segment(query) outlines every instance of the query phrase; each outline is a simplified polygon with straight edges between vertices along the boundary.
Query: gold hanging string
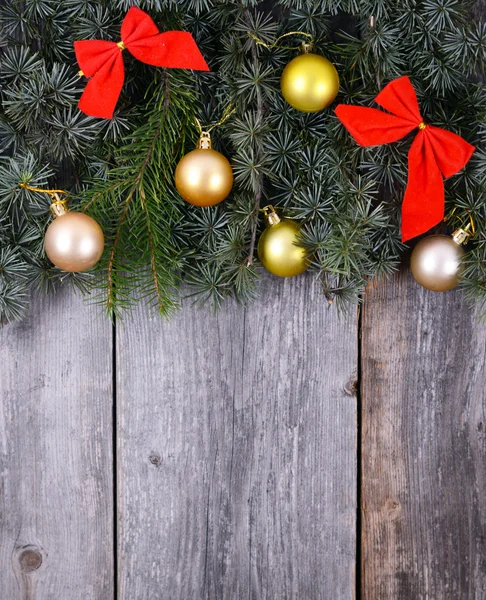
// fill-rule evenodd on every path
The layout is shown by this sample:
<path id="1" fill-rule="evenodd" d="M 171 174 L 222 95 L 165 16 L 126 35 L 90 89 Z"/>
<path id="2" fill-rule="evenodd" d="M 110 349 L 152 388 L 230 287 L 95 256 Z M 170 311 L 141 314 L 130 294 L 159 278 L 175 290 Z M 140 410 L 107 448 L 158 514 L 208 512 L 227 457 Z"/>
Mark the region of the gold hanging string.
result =
<path id="1" fill-rule="evenodd" d="M 464 229 L 468 229 L 471 228 L 472 236 L 474 236 L 476 232 L 475 227 L 474 220 L 471 213 L 468 210 L 464 209 L 467 214 L 468 214 L 470 223 L 466 225 Z M 453 217 L 460 221 L 461 221 L 461 227 L 463 223 L 463 220 L 456 213 L 457 207 L 454 207 L 450 213 L 449 215 L 444 218 L 444 222 L 450 221 L 449 220 Z"/>
<path id="2" fill-rule="evenodd" d="M 43 193 L 50 195 L 51 197 L 52 204 L 59 205 L 64 205 L 68 202 L 69 196 L 68 192 L 63 190 L 53 189 L 44 189 L 30 186 L 24 183 L 20 183 L 18 187 L 31 191 Z M 62 194 L 66 196 L 66 199 L 61 199 L 58 194 Z"/>
<path id="3" fill-rule="evenodd" d="M 279 46 L 278 43 L 281 39 L 294 35 L 300 35 L 309 38 L 309 44 L 312 44 L 314 39 L 313 35 L 300 31 L 293 31 L 282 35 L 277 38 L 272 44 L 268 44 L 262 40 L 257 36 L 251 32 L 247 32 L 249 37 L 254 40 L 257 45 L 260 45 L 268 49 L 279 48 L 281 49 L 296 50 L 302 47 L 302 43 L 297 46 Z"/>
<path id="4" fill-rule="evenodd" d="M 206 128 L 203 128 L 197 116 L 195 119 L 200 135 L 204 133 L 209 133 L 215 128 L 220 126 L 236 111 L 236 107 L 230 102 L 224 111 L 222 116 L 218 122 Z"/>

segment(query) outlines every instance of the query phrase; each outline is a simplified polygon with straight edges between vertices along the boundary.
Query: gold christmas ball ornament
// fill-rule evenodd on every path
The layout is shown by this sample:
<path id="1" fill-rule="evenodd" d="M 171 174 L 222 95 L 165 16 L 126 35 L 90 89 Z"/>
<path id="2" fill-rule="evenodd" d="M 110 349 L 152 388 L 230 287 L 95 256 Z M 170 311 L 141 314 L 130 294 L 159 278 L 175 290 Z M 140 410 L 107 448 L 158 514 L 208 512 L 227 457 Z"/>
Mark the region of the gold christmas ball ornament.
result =
<path id="1" fill-rule="evenodd" d="M 337 96 L 339 89 L 339 75 L 333 64 L 323 56 L 309 52 L 309 44 L 303 44 L 303 53 L 292 60 L 286 65 L 282 74 L 280 83 L 283 96 L 290 105 L 302 112 L 317 112 L 327 107 Z"/>
<path id="2" fill-rule="evenodd" d="M 411 256 L 411 271 L 416 281 L 425 288 L 432 291 L 441 292 L 453 289 L 458 286 L 463 268 L 462 260 L 465 252 L 462 245 L 467 242 L 471 234 L 465 229 L 457 229 L 451 236 L 443 235 L 432 235 L 421 240 L 415 247 Z"/>
<path id="3" fill-rule="evenodd" d="M 231 166 L 226 157 L 212 148 L 209 133 L 203 132 L 196 149 L 185 155 L 178 163 L 175 173 L 175 185 L 180 195 L 190 204 L 200 207 L 206 207 L 213 206 L 223 201 L 231 191 L 233 184 L 233 174 Z"/>
<path id="4" fill-rule="evenodd" d="M 53 264 L 64 271 L 75 272 L 82 272 L 88 270 L 96 264 L 102 255 L 104 247 L 104 236 L 100 225 L 91 217 L 83 213 L 68 211 L 62 202 L 57 201 L 50 206 L 55 218 L 46 230 L 44 242 L 45 252 Z"/>
<path id="5" fill-rule="evenodd" d="M 271 273 L 280 277 L 292 277 L 301 274 L 307 269 L 309 265 L 304 248 L 297 246 L 299 239 L 300 225 L 295 221 L 288 219 L 280 219 L 272 206 L 268 206 L 263 209 L 265 214 L 268 226 L 263 232 L 260 237 L 257 250 L 259 259 L 262 265 Z"/>

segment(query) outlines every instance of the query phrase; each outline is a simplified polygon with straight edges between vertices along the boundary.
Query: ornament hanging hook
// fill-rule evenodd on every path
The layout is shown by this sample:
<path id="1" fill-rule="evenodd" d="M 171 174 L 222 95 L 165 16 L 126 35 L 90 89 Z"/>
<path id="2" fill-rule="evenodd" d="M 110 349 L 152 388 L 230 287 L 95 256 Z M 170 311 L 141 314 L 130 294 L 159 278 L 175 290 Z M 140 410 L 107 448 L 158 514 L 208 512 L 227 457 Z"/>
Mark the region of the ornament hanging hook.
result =
<path id="1" fill-rule="evenodd" d="M 203 133 L 209 135 L 212 130 L 222 125 L 236 110 L 236 106 L 233 105 L 233 103 L 229 103 L 225 109 L 219 121 L 207 127 L 203 127 L 201 123 L 197 117 L 194 117 L 197 126 L 201 137 Z"/>
<path id="2" fill-rule="evenodd" d="M 47 194 L 54 198 L 57 203 L 65 203 L 68 201 L 69 195 L 65 190 L 55 189 L 46 189 L 34 187 L 20 181 L 19 186 L 21 189 L 25 189 L 31 191 Z M 62 194 L 66 196 L 66 199 L 63 200 L 59 199 L 59 194 Z"/>
<path id="3" fill-rule="evenodd" d="M 258 45 L 260 45 L 268 49 L 278 48 L 280 49 L 297 50 L 301 48 L 306 45 L 312 48 L 314 40 L 314 35 L 305 32 L 299 31 L 291 31 L 276 38 L 274 42 L 270 44 L 266 43 L 252 32 L 247 32 L 249 37 Z M 282 39 L 294 35 L 298 35 L 306 37 L 310 40 L 302 43 L 298 46 L 281 46 L 277 43 Z"/>
<path id="4" fill-rule="evenodd" d="M 65 190 L 51 189 L 46 189 L 34 187 L 20 181 L 19 186 L 22 189 L 27 189 L 27 190 L 46 194 L 50 196 L 51 200 L 50 210 L 55 217 L 58 217 L 68 212 L 67 204 L 69 199 L 69 194 Z M 59 195 L 60 193 L 66 197 L 61 199 Z"/>
<path id="5" fill-rule="evenodd" d="M 467 213 L 469 219 L 469 223 L 463 227 L 462 225 L 464 220 L 460 216 L 456 214 L 457 206 L 455 206 L 452 210 L 449 215 L 444 218 L 444 222 L 449 221 L 453 217 L 461 222 L 461 229 L 469 233 L 469 237 L 473 237 L 475 235 L 476 231 L 474 220 L 470 211 L 466 209 L 463 210 Z"/>

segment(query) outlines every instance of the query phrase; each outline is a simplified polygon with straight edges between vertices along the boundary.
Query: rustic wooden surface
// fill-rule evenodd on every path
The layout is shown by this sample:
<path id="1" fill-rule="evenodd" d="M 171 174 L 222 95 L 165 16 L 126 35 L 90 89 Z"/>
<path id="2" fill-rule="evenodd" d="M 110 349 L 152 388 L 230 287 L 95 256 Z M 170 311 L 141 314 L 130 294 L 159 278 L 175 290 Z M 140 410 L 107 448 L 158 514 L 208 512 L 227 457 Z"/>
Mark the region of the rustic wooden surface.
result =
<path id="1" fill-rule="evenodd" d="M 361 436 L 362 466 L 361 521 L 362 525 L 361 556 L 362 597 L 366 600 L 443 600 L 485 600 L 486 593 L 486 327 L 478 322 L 478 312 L 467 308 L 461 291 L 439 294 L 427 291 L 416 284 L 408 273 L 383 285 L 376 285 L 371 288 L 364 304 L 362 327 Z"/>
<path id="2" fill-rule="evenodd" d="M 335 311 L 329 311 L 310 276 L 286 281 L 267 278 L 262 299 L 246 309 L 229 302 L 216 316 L 207 309 L 198 311 L 188 306 L 170 323 L 161 323 L 157 317 L 148 320 L 144 307 L 138 307 L 133 317 L 117 326 L 117 352 L 119 597 L 125 600 L 190 599 L 353 599 L 355 580 L 356 481 L 356 415 L 357 325 L 354 317 L 339 321 Z"/>
<path id="3" fill-rule="evenodd" d="M 54 296 L 34 299 L 31 311 L 24 322 L 0 329 L 0 599 L 5 600 L 111 600 L 113 596 L 113 506 L 112 435 L 112 338 L 110 325 L 106 319 L 95 319 L 97 309 L 89 308 L 79 297 L 64 293 Z"/>
<path id="4" fill-rule="evenodd" d="M 36 299 L 26 322 L 0 330 L 0 564 L 2 600 L 108 600 L 118 600 L 201 599 L 353 599 L 355 591 L 356 532 L 358 539 L 358 595 L 367 600 L 485 600 L 486 592 L 486 329 L 458 292 L 435 294 L 421 289 L 407 274 L 370 288 L 362 313 L 360 411 L 360 496 L 357 492 L 355 379 L 358 360 L 358 327 L 354 319 L 340 320 L 323 303 L 311 278 L 265 282 L 262 299 L 246 309 L 229 302 L 218 315 L 186 305 L 170 324 L 148 317 L 143 306 L 116 327 L 117 479 L 113 487 L 112 425 L 113 377 L 112 328 L 96 309 L 69 294 Z M 114 543 L 114 497 L 117 501 L 117 547 Z M 357 533 L 358 499 L 361 530 Z"/>

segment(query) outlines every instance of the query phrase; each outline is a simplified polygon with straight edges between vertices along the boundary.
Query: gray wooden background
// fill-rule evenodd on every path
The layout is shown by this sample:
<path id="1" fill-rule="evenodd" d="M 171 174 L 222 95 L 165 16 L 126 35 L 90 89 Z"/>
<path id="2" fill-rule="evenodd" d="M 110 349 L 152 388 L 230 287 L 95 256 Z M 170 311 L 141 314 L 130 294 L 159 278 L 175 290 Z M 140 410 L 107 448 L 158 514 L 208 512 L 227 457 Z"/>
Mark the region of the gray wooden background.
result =
<path id="1" fill-rule="evenodd" d="M 113 328 L 97 309 L 70 293 L 35 299 L 27 321 L 1 329 L 0 480 L 0 596 L 2 600 L 146 600 L 253 599 L 482 600 L 486 599 L 486 328 L 458 291 L 438 295 L 421 289 L 406 272 L 388 282 L 371 286 L 362 309 L 341 320 L 327 305 L 311 275 L 290 280 L 264 279 L 262 299 L 246 309 L 230 301 L 218 314 L 186 304 L 170 324 L 148 314 L 142 305 Z"/>
<path id="2" fill-rule="evenodd" d="M 479 321 L 479 311 L 467 307 L 460 290 L 438 295 L 420 288 L 406 271 L 389 281 L 371 285 L 361 310 L 341 319 L 326 305 L 310 275 L 287 281 L 266 277 L 261 299 L 247 309 L 230 302 L 216 315 L 208 309 L 194 310 L 188 302 L 170 323 L 149 316 L 142 305 L 114 327 L 96 309 L 70 293 L 36 298 L 25 322 L 0 329 L 0 600 L 466 600 L 486 600 L 486 325 Z M 476 3 L 476 15 L 486 14 L 486 0 Z"/>

